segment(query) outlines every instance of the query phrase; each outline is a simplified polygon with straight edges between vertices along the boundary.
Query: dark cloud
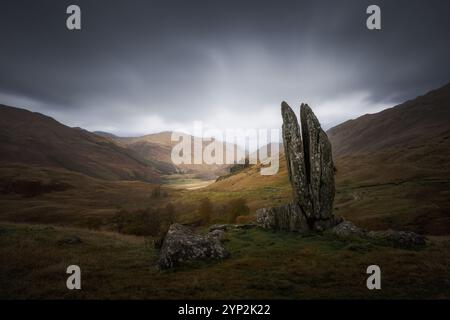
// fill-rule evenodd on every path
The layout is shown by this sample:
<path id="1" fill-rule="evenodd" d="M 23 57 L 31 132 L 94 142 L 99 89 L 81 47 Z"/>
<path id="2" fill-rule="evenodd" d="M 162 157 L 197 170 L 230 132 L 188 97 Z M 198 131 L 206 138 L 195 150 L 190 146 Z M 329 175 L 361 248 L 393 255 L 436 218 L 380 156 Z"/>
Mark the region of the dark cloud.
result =
<path id="1" fill-rule="evenodd" d="M 448 39 L 450 3 L 446 1 L 216 1 L 124 1 L 99 0 L 91 1 L 42 1 L 6 0 L 0 4 L 0 102 L 18 105 L 49 114 L 66 123 L 91 129 L 102 129 L 121 134 L 139 134 L 189 125 L 192 120 L 202 120 L 215 127 L 256 126 L 279 126 L 279 102 L 285 100 L 296 106 L 301 101 L 310 102 L 317 111 L 325 126 L 330 126 L 351 117 L 377 110 L 416 96 L 448 82 L 450 47 Z M 72 32 L 65 28 L 65 9 L 70 4 L 79 4 L 82 10 L 82 31 Z M 382 31 L 368 31 L 365 26 L 367 5 L 376 3 L 382 8 Z"/>

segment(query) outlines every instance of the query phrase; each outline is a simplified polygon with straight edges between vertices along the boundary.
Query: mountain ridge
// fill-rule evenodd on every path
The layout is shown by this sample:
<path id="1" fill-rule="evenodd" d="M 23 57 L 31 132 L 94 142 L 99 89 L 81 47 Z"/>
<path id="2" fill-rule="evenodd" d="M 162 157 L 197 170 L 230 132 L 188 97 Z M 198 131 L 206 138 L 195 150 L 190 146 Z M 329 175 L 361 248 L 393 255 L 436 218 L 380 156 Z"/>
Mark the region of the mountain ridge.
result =
<path id="1" fill-rule="evenodd" d="M 126 149 L 106 139 L 81 128 L 71 128 L 46 115 L 21 108 L 0 105 L 0 163 L 21 163 L 38 166 L 58 167 L 85 174 L 89 176 L 109 180 L 139 180 L 153 182 L 160 180 L 158 170 L 152 167 L 150 162 L 141 157 L 136 153 Z"/>

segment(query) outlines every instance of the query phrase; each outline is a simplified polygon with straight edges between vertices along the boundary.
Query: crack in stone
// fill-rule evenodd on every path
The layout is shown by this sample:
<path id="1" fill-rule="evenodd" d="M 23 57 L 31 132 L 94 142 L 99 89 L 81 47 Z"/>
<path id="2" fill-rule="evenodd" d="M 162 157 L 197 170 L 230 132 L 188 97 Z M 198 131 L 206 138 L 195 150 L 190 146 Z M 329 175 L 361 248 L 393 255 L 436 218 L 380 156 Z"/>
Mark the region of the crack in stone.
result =
<path id="1" fill-rule="evenodd" d="M 332 212 L 335 188 L 334 183 L 334 174 L 331 150 L 331 145 L 326 134 L 322 129 L 319 122 L 309 106 L 302 103 L 300 107 L 300 124 L 294 112 L 286 102 L 281 103 L 281 112 L 283 120 L 283 139 L 288 173 L 293 192 L 293 203 L 284 206 L 273 208 L 262 208 L 257 211 L 257 221 L 264 227 L 276 229 L 287 229 L 293 231 L 299 231 L 320 230 L 332 227 L 342 220 L 335 217 Z"/>

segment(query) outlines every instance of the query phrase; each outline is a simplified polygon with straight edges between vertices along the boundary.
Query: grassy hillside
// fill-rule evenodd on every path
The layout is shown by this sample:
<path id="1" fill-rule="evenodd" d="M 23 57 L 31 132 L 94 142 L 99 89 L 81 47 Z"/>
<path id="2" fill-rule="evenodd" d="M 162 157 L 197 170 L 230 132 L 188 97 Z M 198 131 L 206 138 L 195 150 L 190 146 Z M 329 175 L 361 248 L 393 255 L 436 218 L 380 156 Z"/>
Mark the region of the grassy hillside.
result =
<path id="1" fill-rule="evenodd" d="M 82 227 L 98 229 L 107 228 L 110 222 L 110 218 L 120 209 L 134 210 L 140 208 L 159 206 L 162 199 L 155 199 L 150 196 L 155 185 L 138 181 L 108 181 L 92 178 L 85 175 L 62 169 L 39 167 L 32 167 L 21 165 L 0 167 L 0 220 L 6 221 L 40 223 Z M 63 186 L 63 188 L 53 190 L 47 186 Z"/>
<path id="2" fill-rule="evenodd" d="M 0 105 L 0 162 L 2 166 L 14 163 L 24 164 L 34 166 L 40 166 L 62 168 L 94 177 L 109 180 L 132 180 L 155 181 L 159 179 L 160 173 L 146 160 L 133 151 L 124 148 L 107 139 L 79 128 L 70 128 L 47 116 L 22 109 Z"/>

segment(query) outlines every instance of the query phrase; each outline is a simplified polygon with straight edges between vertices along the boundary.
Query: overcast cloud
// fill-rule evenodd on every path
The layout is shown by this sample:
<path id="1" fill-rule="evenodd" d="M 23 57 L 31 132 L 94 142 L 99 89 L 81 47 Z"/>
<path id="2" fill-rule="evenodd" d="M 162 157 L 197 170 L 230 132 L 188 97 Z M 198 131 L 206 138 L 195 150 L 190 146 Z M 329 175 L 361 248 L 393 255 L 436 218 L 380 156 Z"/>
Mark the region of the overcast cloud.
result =
<path id="1" fill-rule="evenodd" d="M 310 103 L 325 128 L 366 113 L 375 112 L 412 98 L 449 82 L 450 31 L 450 1 L 443 1 L 224 1 L 169 1 L 114 1 L 110 0 L 70 1 L 2 0 L 0 6 L 0 103 L 21 107 L 47 114 L 68 125 L 111 132 L 120 135 L 138 135 L 174 129 L 189 131 L 194 120 L 202 120 L 207 127 L 224 128 L 275 128 L 281 125 L 280 103 L 283 99 L 297 109 L 301 101 Z M 66 29 L 66 6 L 77 3 L 82 9 L 82 30 L 74 32 Z M 366 7 L 376 3 L 382 8 L 382 31 L 371 31 L 366 28 Z"/>

